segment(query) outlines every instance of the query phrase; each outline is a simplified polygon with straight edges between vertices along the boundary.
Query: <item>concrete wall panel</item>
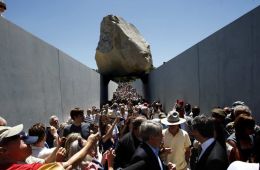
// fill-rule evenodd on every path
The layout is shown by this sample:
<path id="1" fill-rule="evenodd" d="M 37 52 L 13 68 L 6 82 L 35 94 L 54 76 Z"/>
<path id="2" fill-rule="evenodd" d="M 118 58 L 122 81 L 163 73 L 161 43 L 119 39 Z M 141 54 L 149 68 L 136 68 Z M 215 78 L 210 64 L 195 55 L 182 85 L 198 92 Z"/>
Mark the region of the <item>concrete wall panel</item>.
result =
<path id="1" fill-rule="evenodd" d="M 252 13 L 252 64 L 253 69 L 252 77 L 251 92 L 252 94 L 251 99 L 251 103 L 250 103 L 253 108 L 252 110 L 255 117 L 257 118 L 258 122 L 260 122 L 260 110 L 258 106 L 260 102 L 260 79 L 259 81 L 260 73 L 260 30 L 260 10 L 254 10 Z"/>
<path id="2" fill-rule="evenodd" d="M 26 123 L 26 127 L 28 127 L 29 122 L 38 122 L 44 119 L 48 118 L 49 114 L 54 113 L 61 113 L 60 108 L 61 104 L 59 86 L 60 88 L 59 76 L 58 57 L 57 49 L 53 48 L 21 29 L 2 19 L 1 20 L 1 28 L 9 28 L 5 30 L 1 29 L 1 35 L 8 35 L 2 37 L 6 39 L 0 39 L 5 42 L 1 48 L 0 66 L 1 70 L 0 75 L 1 79 L 0 88 L 0 95 L 5 97 L 0 99 L 1 111 L 10 124 Z"/>
<path id="3" fill-rule="evenodd" d="M 113 92 L 115 92 L 118 86 L 118 84 L 116 82 L 112 81 L 110 81 L 108 85 L 108 100 L 112 100 L 113 96 Z"/>
<path id="4" fill-rule="evenodd" d="M 212 45 L 219 41 L 217 37 L 213 36 L 207 38 L 207 41 L 204 41 L 193 47 L 197 48 L 198 52 L 199 60 L 199 80 L 200 84 L 199 91 L 200 91 L 199 95 L 200 101 L 199 106 L 201 107 L 202 113 L 208 112 L 209 111 L 203 108 L 205 108 L 209 105 L 213 106 L 218 104 L 219 100 L 219 74 L 218 76 L 219 70 L 219 59 L 222 54 L 221 54 L 220 50 L 221 46 L 220 45 L 218 46 Z"/>
<path id="5" fill-rule="evenodd" d="M 132 87 L 135 88 L 138 94 L 144 97 L 144 93 L 143 84 L 141 79 L 137 79 L 136 81 L 132 82 Z"/>
<path id="6" fill-rule="evenodd" d="M 229 25 L 228 27 L 224 29 L 224 37 L 225 35 L 224 44 L 226 47 L 226 52 L 222 57 L 221 63 L 227 63 L 226 67 L 222 67 L 219 71 L 222 77 L 219 81 L 223 80 L 221 81 L 226 85 L 220 89 L 223 89 L 222 97 L 225 94 L 227 98 L 226 101 L 223 97 L 223 101 L 230 104 L 236 100 L 243 100 L 247 103 L 250 103 L 249 99 L 251 96 L 250 89 L 251 91 L 252 75 L 252 43 L 251 38 L 252 40 L 251 27 L 251 15 L 248 14 L 243 17 Z"/>
<path id="7" fill-rule="evenodd" d="M 151 100 L 160 100 L 165 106 L 166 111 L 172 110 L 173 105 L 177 99 L 181 99 L 188 100 L 192 102 L 197 104 L 199 102 L 198 79 L 198 65 L 197 48 L 190 48 L 181 55 L 183 56 L 174 58 L 152 72 L 149 79 L 151 94 Z"/>
<path id="8" fill-rule="evenodd" d="M 63 52 L 59 51 L 60 74 L 61 87 L 62 103 L 62 111 L 65 116 L 65 120 L 69 115 L 70 110 L 76 107 L 83 108 L 85 110 L 93 105 L 99 106 L 100 94 L 99 81 L 100 83 L 100 75 L 96 72 L 63 53 Z"/>
<path id="9" fill-rule="evenodd" d="M 100 103 L 100 75 L 96 72 L 73 59 L 56 48 L 46 43 L 15 25 L 0 17 L 0 52 L 0 97 L 1 116 L 7 119 L 9 125 L 15 125 L 19 123 L 23 123 L 26 129 L 36 122 L 42 122 L 48 124 L 48 120 L 49 116 L 56 114 L 62 121 L 67 119 L 70 109 L 76 107 L 76 106 L 85 109 L 94 105 L 99 107 Z"/>

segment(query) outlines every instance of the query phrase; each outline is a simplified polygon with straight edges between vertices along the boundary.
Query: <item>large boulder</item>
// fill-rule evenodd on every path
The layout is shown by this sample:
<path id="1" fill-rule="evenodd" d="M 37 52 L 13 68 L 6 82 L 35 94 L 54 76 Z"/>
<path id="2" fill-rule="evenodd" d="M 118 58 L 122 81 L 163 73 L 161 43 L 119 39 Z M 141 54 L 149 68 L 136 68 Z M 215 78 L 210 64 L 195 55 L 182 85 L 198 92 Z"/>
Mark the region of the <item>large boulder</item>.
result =
<path id="1" fill-rule="evenodd" d="M 101 23 L 100 38 L 96 52 L 95 57 L 99 72 L 104 75 L 116 77 L 117 76 L 130 76 L 128 75 L 138 76 L 148 72 L 153 68 L 152 62 L 152 58 L 149 44 L 146 42 L 134 25 L 127 23 L 123 18 L 111 15 L 107 15 L 109 16 L 104 17 Z"/>

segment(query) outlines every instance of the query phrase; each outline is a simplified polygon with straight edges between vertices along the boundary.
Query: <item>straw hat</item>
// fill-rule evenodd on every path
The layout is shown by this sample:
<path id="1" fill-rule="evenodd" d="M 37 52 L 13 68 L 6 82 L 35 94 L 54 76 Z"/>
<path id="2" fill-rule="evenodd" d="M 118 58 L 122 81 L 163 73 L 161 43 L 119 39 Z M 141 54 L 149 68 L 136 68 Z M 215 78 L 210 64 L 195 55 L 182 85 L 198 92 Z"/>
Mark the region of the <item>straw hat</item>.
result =
<path id="1" fill-rule="evenodd" d="M 177 111 L 173 110 L 174 111 L 170 111 L 167 116 L 166 118 L 162 119 L 161 120 L 162 123 L 166 125 L 178 125 L 183 123 L 187 121 L 186 120 L 182 118 L 179 117 L 179 113 Z"/>

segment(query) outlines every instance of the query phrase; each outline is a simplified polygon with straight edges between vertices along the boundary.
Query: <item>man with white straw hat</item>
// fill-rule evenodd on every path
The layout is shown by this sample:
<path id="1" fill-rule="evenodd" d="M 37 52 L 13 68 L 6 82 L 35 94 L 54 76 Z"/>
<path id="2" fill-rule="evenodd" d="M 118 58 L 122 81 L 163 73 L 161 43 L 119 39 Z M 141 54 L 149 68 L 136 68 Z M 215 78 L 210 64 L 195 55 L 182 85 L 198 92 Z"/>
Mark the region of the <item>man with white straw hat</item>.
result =
<path id="1" fill-rule="evenodd" d="M 168 126 L 168 128 L 164 130 L 163 129 L 164 140 L 163 140 L 165 149 L 166 148 L 171 148 L 171 152 L 167 155 L 166 162 L 171 162 L 175 164 L 176 164 L 176 169 L 179 170 L 185 170 L 187 169 L 190 152 L 191 141 L 187 132 L 180 128 L 180 124 L 181 124 L 187 121 L 186 120 L 182 118 L 179 117 L 179 113 L 177 111 L 173 110 L 168 113 L 167 117 L 161 120 L 162 123 Z"/>

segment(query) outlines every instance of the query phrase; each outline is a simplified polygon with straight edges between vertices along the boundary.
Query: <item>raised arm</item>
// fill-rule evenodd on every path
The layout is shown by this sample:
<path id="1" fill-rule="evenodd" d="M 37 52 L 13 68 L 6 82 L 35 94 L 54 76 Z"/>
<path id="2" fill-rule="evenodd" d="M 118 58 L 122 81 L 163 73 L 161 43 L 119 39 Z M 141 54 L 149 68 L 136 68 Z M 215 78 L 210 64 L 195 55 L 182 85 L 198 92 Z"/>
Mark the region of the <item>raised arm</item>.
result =
<path id="1" fill-rule="evenodd" d="M 120 117 L 116 117 L 116 118 L 112 124 L 113 125 L 109 126 L 109 128 L 106 133 L 106 134 L 102 136 L 102 141 L 105 142 L 112 137 L 112 133 L 114 128 L 119 121 L 120 119 Z"/>
<path id="2" fill-rule="evenodd" d="M 72 165 L 73 166 L 78 165 L 85 157 L 91 150 L 92 147 L 95 146 L 100 137 L 98 133 L 94 134 L 91 134 L 88 138 L 87 142 L 86 142 L 84 147 L 78 152 L 70 158 L 67 162 L 63 162 L 62 164 L 64 168 L 66 168 Z"/>

